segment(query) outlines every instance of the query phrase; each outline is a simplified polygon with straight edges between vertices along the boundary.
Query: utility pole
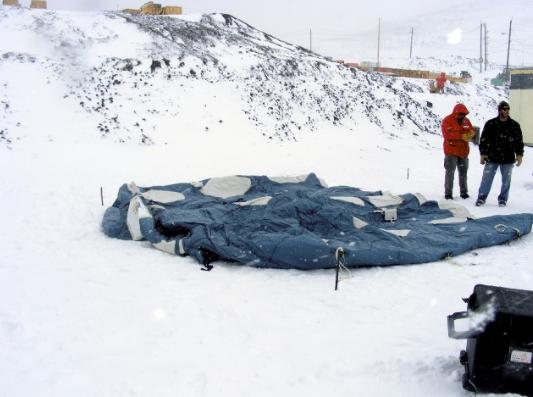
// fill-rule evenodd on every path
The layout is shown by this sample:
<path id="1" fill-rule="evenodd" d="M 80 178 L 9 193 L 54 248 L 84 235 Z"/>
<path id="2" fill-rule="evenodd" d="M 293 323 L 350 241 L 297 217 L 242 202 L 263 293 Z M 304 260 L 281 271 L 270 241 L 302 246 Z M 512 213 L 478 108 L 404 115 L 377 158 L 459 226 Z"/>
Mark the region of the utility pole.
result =
<path id="1" fill-rule="evenodd" d="M 510 20 L 509 28 L 508 41 L 507 55 L 506 66 L 505 71 L 506 81 L 509 81 L 510 77 L 509 68 L 509 56 L 510 52 L 511 36 L 512 24 L 512 20 Z"/>
<path id="2" fill-rule="evenodd" d="M 483 33 L 483 26 L 480 22 L 480 55 L 479 59 L 480 65 L 480 73 L 482 73 L 483 55 L 482 49 Z"/>
<path id="3" fill-rule="evenodd" d="M 488 46 L 487 41 L 488 43 L 487 34 L 487 27 L 486 23 L 483 24 L 484 28 L 484 43 L 485 47 L 484 50 L 485 54 L 484 59 L 484 66 L 485 64 L 484 70 L 487 71 L 488 60 L 488 56 L 487 52 Z"/>
<path id="4" fill-rule="evenodd" d="M 310 28 L 309 33 L 309 50 L 312 51 L 312 31 Z"/>
<path id="5" fill-rule="evenodd" d="M 411 60 L 412 54 L 412 50 L 413 40 L 414 28 L 412 28 L 411 31 L 410 49 L 410 53 L 409 57 Z"/>
<path id="6" fill-rule="evenodd" d="M 380 63 L 380 34 L 381 18 L 379 18 L 378 23 L 378 40 L 377 57 L 377 67 L 379 67 Z"/>

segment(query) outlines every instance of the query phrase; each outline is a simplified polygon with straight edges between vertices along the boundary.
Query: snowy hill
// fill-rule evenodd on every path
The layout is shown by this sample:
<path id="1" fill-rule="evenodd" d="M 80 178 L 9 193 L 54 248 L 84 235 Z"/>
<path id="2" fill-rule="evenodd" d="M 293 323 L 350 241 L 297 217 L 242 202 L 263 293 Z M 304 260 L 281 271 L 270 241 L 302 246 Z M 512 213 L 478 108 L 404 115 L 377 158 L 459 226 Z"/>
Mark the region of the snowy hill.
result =
<path id="1" fill-rule="evenodd" d="M 507 94 L 488 85 L 489 73 L 474 76 L 474 84 L 448 85 L 446 95 L 429 94 L 426 80 L 398 79 L 347 69 L 321 56 L 272 37 L 235 18 L 219 14 L 161 18 L 137 17 L 114 13 L 55 12 L 0 7 L 0 174 L 2 221 L 0 239 L 0 396 L 217 396 L 289 396 L 464 397 L 458 355 L 465 342 L 447 338 L 445 315 L 466 308 L 460 298 L 468 296 L 476 283 L 531 289 L 533 240 L 530 234 L 508 245 L 497 246 L 423 265 L 355 270 L 334 293 L 334 272 L 325 270 L 309 272 L 246 268 L 218 261 L 211 272 L 203 272 L 191 257 L 178 257 L 156 251 L 146 243 L 105 238 L 99 226 L 106 206 L 110 206 L 121 183 L 134 181 L 140 186 L 161 185 L 227 175 L 298 175 L 314 172 L 331 186 L 344 185 L 396 193 L 419 192 L 429 199 L 443 199 L 444 170 L 439 122 L 459 100 L 469 106 L 472 123 L 480 126 L 495 113 L 495 104 Z M 498 176 L 484 208 L 473 206 L 482 171 L 476 147 L 471 147 L 469 176 L 470 200 L 454 199 L 476 216 L 531 212 L 533 153 L 527 149 L 522 167 L 515 168 L 508 207 L 497 207 Z M 428 69 L 469 67 L 470 58 L 418 59 Z"/>
<path id="2" fill-rule="evenodd" d="M 73 122 L 114 140 L 148 143 L 164 143 L 176 136 L 176 130 L 204 132 L 221 130 L 229 118 L 253 134 L 260 134 L 268 139 L 296 140 L 325 124 L 347 128 L 357 131 L 372 123 L 388 134 L 404 129 L 420 135 L 438 134 L 440 116 L 419 96 L 427 91 L 427 81 L 396 79 L 350 69 L 296 46 L 286 43 L 258 30 L 231 16 L 218 14 L 181 17 L 158 17 L 117 13 L 97 13 L 89 14 L 4 8 L 0 9 L 0 27 L 3 35 L 13 39 L 2 44 L 0 65 L 4 107 L 2 117 L 5 126 L 2 131 L 3 140 L 12 142 L 24 136 L 29 112 L 40 111 L 39 126 L 51 128 L 68 113 Z M 494 106 L 495 90 L 485 84 L 474 100 L 476 107 Z M 449 88 L 458 95 L 470 96 L 467 87 L 455 85 Z M 17 92 L 33 92 L 31 97 L 18 97 Z"/>

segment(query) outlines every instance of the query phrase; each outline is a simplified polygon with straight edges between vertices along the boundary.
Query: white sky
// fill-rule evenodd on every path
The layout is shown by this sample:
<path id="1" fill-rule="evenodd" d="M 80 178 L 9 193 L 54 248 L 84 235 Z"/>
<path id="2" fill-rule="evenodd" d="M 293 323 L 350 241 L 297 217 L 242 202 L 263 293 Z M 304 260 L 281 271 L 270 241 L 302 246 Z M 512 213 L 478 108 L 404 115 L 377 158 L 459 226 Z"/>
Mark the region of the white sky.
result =
<path id="1" fill-rule="evenodd" d="M 471 0 L 466 8 L 464 0 L 451 0 L 444 2 L 430 2 L 426 0 L 382 0 L 378 3 L 356 0 L 332 0 L 325 2 L 306 0 L 272 0 L 268 1 L 246 0 L 154 0 L 163 5 L 177 5 L 182 6 L 185 14 L 218 12 L 230 14 L 261 30 L 288 42 L 312 49 L 320 54 L 350 61 L 376 60 L 378 21 L 381 17 L 381 57 L 392 56 L 401 47 L 400 54 L 409 55 L 410 29 L 415 27 L 413 56 L 434 56 L 435 51 L 444 57 L 449 46 L 455 46 L 452 52 L 457 55 L 478 57 L 478 27 L 480 22 L 489 20 L 489 59 L 501 64 L 505 62 L 507 41 L 505 36 L 509 20 L 517 9 L 528 9 L 533 0 L 511 0 L 502 10 L 495 0 Z M 48 8 L 55 10 L 112 10 L 140 7 L 147 0 L 48 0 Z M 510 60 L 518 65 L 530 62 L 533 57 L 533 50 L 522 30 L 529 28 L 526 20 L 520 15 L 514 15 L 518 19 L 514 25 L 512 56 Z M 427 43 L 427 36 L 437 37 L 440 42 Z M 465 41 L 469 42 L 462 50 L 456 45 Z M 28 6 L 31 0 L 18 0 L 24 6 Z M 444 8 L 443 19 L 434 19 Z M 457 36 L 457 28 L 462 28 L 462 36 Z M 425 23 L 429 14 L 432 22 Z M 424 52 L 421 46 L 429 50 Z M 463 25 L 458 24 L 462 19 Z"/>
<path id="2" fill-rule="evenodd" d="M 362 28 L 377 28 L 379 17 L 389 22 L 395 19 L 418 15 L 428 12 L 428 2 L 424 0 L 405 0 L 401 2 L 394 0 L 382 0 L 377 8 L 374 2 L 353 0 L 331 0 L 327 2 L 307 0 L 294 0 L 290 1 L 278 0 L 263 1 L 225 0 L 177 0 L 159 1 L 154 1 L 163 5 L 178 5 L 183 7 L 184 13 L 198 13 L 221 12 L 228 13 L 241 19 L 257 28 L 272 34 L 282 39 L 298 44 L 307 46 L 309 39 L 309 30 L 312 29 L 314 38 L 319 41 L 320 36 L 341 36 Z M 131 8 L 137 8 L 145 2 L 144 0 L 48 0 L 49 9 L 82 10 L 97 10 Z M 449 6 L 459 0 L 449 0 L 444 6 Z M 439 8 L 443 4 L 435 3 L 430 9 Z M 30 0 L 19 0 L 24 4 Z"/>

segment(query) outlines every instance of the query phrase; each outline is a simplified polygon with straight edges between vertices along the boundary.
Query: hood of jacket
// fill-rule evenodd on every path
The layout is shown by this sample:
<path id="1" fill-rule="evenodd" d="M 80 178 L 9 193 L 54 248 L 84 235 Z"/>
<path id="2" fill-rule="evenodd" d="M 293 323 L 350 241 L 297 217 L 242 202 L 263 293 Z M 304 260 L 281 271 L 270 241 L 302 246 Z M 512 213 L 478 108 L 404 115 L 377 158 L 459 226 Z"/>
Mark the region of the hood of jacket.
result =
<path id="1" fill-rule="evenodd" d="M 453 114 L 457 117 L 459 113 L 462 113 L 466 115 L 470 113 L 469 112 L 465 105 L 460 103 L 458 104 L 456 104 L 453 109 Z"/>

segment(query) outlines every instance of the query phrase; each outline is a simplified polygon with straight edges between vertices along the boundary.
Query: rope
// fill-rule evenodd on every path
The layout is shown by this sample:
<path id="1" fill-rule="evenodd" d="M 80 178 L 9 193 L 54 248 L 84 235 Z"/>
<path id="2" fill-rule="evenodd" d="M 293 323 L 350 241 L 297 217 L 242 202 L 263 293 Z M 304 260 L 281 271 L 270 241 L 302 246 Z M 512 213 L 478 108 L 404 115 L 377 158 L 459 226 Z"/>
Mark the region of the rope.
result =
<path id="1" fill-rule="evenodd" d="M 339 261 L 339 266 L 340 270 L 347 274 L 346 279 L 352 277 L 352 274 L 350 270 L 346 265 L 345 256 L 344 257 L 344 252 L 343 250 L 342 257 Z M 339 247 L 341 250 L 343 249 Z"/>
<path id="2" fill-rule="evenodd" d="M 352 277 L 352 273 L 346 266 L 345 256 L 344 251 L 342 247 L 338 247 L 335 252 L 336 277 L 335 286 L 336 291 L 338 287 L 338 282 L 343 279 L 347 279 Z M 348 275 L 342 278 L 341 272 Z"/>

